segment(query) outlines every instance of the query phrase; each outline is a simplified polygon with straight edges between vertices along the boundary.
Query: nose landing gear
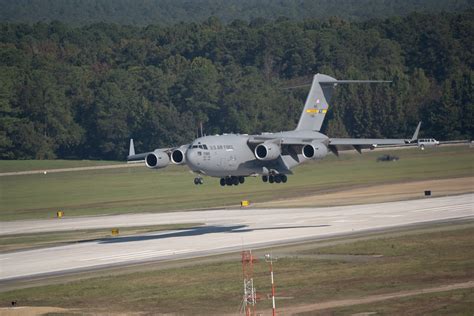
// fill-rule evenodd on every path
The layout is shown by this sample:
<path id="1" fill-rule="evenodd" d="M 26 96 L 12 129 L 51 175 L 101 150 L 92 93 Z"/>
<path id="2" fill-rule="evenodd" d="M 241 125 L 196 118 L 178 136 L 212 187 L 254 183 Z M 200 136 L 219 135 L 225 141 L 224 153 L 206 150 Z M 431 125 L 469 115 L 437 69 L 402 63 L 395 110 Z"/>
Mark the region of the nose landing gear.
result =
<path id="1" fill-rule="evenodd" d="M 203 184 L 203 179 L 200 177 L 196 177 L 194 180 L 194 184 L 197 185 Z"/>

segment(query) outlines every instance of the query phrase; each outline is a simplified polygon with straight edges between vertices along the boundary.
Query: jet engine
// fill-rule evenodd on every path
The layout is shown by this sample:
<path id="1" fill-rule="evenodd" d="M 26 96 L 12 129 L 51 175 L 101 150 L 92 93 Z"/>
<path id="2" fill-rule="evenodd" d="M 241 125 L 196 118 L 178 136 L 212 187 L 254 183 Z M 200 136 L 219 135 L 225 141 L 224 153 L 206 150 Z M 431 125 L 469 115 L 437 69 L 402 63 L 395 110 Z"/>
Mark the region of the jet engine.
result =
<path id="1" fill-rule="evenodd" d="M 328 153 L 328 147 L 323 144 L 319 142 L 313 142 L 310 144 L 308 144 L 302 147 L 302 155 L 307 159 L 314 159 L 312 160 L 320 159 L 324 158 Z"/>
<path id="2" fill-rule="evenodd" d="M 168 154 L 164 152 L 160 151 L 154 151 L 156 152 L 149 153 L 145 158 L 145 162 L 147 167 L 153 169 L 157 169 L 166 167 L 169 164 L 170 160 Z"/>
<path id="3" fill-rule="evenodd" d="M 173 164 L 181 165 L 186 163 L 186 147 L 184 146 L 182 146 L 177 149 L 173 150 L 171 154 L 171 160 Z"/>
<path id="4" fill-rule="evenodd" d="M 257 159 L 264 161 L 274 160 L 278 158 L 281 154 L 281 151 L 280 146 L 274 143 L 262 143 L 255 147 L 254 153 Z"/>

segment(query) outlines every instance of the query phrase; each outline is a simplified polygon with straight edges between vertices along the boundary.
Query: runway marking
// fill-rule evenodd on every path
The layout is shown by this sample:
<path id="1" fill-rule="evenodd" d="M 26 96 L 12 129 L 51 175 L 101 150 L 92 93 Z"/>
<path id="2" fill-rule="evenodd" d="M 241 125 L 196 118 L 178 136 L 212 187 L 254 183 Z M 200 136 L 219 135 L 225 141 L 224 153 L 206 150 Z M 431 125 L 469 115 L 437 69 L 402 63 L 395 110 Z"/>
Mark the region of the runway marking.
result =
<path id="1" fill-rule="evenodd" d="M 136 259 L 166 255 L 172 255 L 185 253 L 194 251 L 194 249 L 184 249 L 180 250 L 162 250 L 158 251 L 154 250 L 149 250 L 137 252 L 120 254 L 106 256 L 96 257 L 90 258 L 80 259 L 80 261 L 101 261 L 116 260 L 120 260 L 136 258 Z"/>
<path id="2" fill-rule="evenodd" d="M 339 220 L 335 220 L 331 221 L 333 223 L 356 223 L 365 222 L 368 220 L 356 220 L 343 219 Z"/>
<path id="3" fill-rule="evenodd" d="M 411 212 L 417 213 L 420 212 L 432 212 L 449 211 L 466 210 L 466 208 L 471 208 L 471 211 L 473 208 L 471 204 L 459 204 L 461 205 L 445 206 L 430 208 L 428 208 L 412 210 Z"/>

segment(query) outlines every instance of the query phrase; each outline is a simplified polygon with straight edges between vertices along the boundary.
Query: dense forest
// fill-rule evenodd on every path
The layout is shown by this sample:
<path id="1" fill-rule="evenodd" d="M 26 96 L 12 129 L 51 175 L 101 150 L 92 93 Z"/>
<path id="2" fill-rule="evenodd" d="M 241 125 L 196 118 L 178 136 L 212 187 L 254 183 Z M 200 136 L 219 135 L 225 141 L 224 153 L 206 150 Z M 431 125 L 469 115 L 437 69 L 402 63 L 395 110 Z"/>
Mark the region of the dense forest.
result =
<path id="1" fill-rule="evenodd" d="M 423 120 L 422 135 L 442 139 L 472 138 L 474 133 L 473 78 L 474 11 L 468 10 L 462 13 L 412 14 L 406 16 L 355 22 L 339 18 L 294 20 L 283 18 L 272 20 L 257 18 L 249 21 L 235 20 L 226 24 L 215 16 L 198 23 L 180 23 L 168 26 L 151 25 L 143 27 L 102 23 L 78 27 L 60 22 L 28 24 L 0 23 L 0 155 L 2 159 L 92 158 L 124 160 L 128 149 L 128 138 L 134 137 L 138 152 L 186 143 L 192 140 L 201 121 L 207 134 L 228 132 L 255 133 L 293 129 L 296 125 L 309 87 L 285 89 L 309 81 L 314 73 L 324 73 L 340 79 L 392 79 L 392 84 L 339 86 L 324 125 L 324 131 L 330 136 L 381 137 L 405 137 L 411 135 L 418 121 Z"/>
<path id="2" fill-rule="evenodd" d="M 424 13 L 451 12 L 459 12 L 472 8 L 472 0 L 299 0 L 14 0 L 0 0 L 0 22 L 18 22 L 29 23 L 59 21 L 78 26 L 100 22 L 144 26 L 151 24 L 170 25 L 180 22 L 203 22 L 210 16 L 215 16 L 225 23 L 238 19 L 248 21 L 260 17 L 271 19 L 282 17 L 299 20 L 311 18 L 319 19 L 336 16 L 352 21 L 395 16 L 402 16 L 415 11 Z"/>

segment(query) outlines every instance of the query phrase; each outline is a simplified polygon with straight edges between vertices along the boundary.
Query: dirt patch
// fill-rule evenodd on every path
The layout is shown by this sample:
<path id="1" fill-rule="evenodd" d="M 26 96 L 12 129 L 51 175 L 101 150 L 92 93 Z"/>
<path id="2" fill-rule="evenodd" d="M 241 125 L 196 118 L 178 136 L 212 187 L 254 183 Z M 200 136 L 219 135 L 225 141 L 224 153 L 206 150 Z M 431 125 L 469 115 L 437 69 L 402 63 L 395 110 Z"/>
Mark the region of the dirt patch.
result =
<path id="1" fill-rule="evenodd" d="M 278 256 L 281 258 L 288 258 L 322 260 L 332 260 L 346 262 L 355 262 L 362 263 L 385 258 L 381 255 L 362 255 L 340 254 L 317 254 L 313 255 L 299 254 L 282 254 Z"/>
<path id="2" fill-rule="evenodd" d="M 387 300 L 391 299 L 402 298 L 416 295 L 433 293 L 463 289 L 474 288 L 474 281 L 469 281 L 467 282 L 446 285 L 437 287 L 414 290 L 404 291 L 394 293 L 378 295 L 373 295 L 361 298 L 353 299 L 339 300 L 296 306 L 289 308 L 282 308 L 278 310 L 278 313 L 284 315 L 293 315 L 298 313 L 309 312 L 328 309 L 355 305 L 366 304 Z M 267 315 L 272 314 L 270 310 L 262 311 L 262 315 Z"/>
<path id="3" fill-rule="evenodd" d="M 359 188 L 348 189 L 336 192 L 319 193 L 315 195 L 297 198 L 260 203 L 256 204 L 257 207 L 299 207 L 348 205 L 357 204 L 376 203 L 387 202 L 411 199 L 424 198 L 424 190 L 431 190 L 432 196 L 436 197 L 450 195 L 470 193 L 474 192 L 474 177 L 464 177 L 466 178 L 444 179 L 419 181 L 391 184 L 383 184 Z"/>
<path id="4" fill-rule="evenodd" d="M 0 308 L 0 315 L 5 316 L 33 316 L 42 315 L 50 313 L 61 313 L 70 312 L 70 310 L 62 308 L 54 307 L 40 306 L 42 307 L 24 306 L 14 307 Z"/>

